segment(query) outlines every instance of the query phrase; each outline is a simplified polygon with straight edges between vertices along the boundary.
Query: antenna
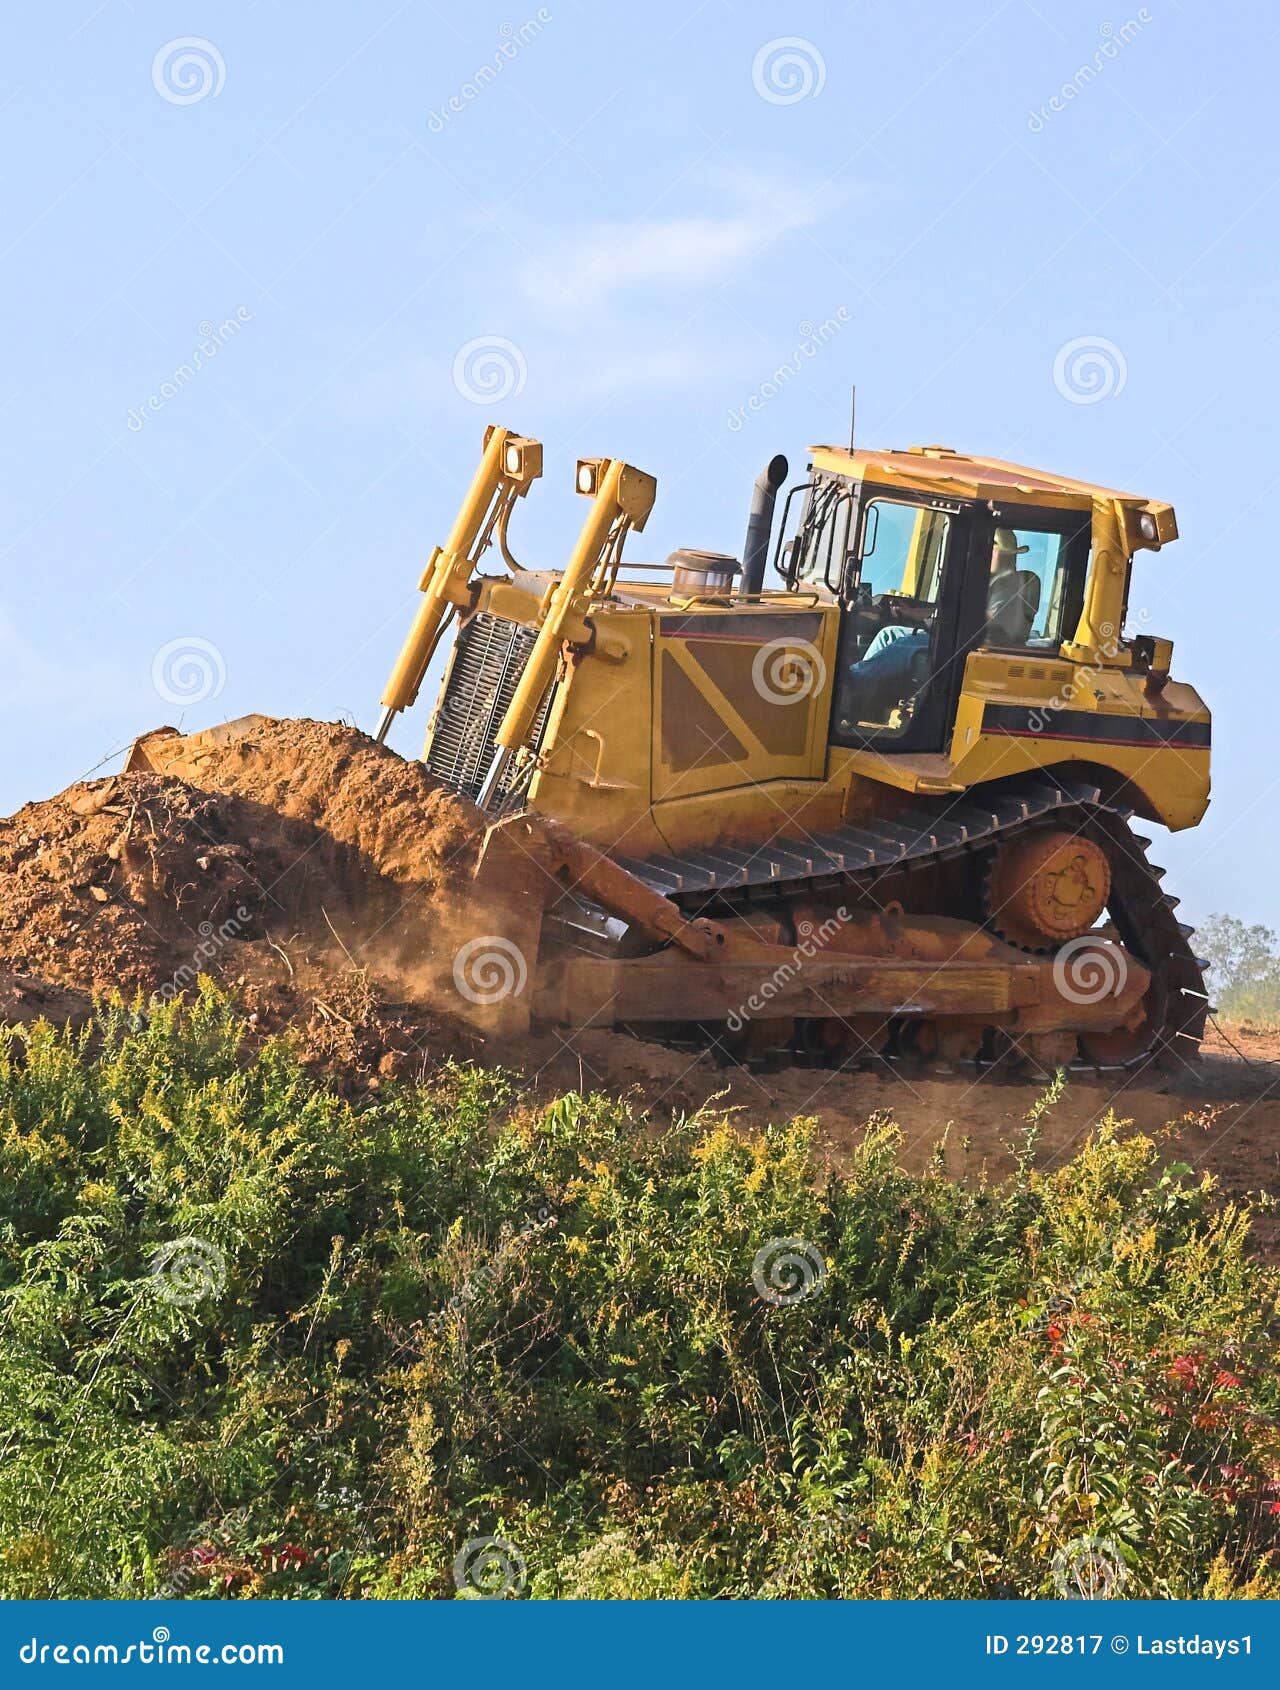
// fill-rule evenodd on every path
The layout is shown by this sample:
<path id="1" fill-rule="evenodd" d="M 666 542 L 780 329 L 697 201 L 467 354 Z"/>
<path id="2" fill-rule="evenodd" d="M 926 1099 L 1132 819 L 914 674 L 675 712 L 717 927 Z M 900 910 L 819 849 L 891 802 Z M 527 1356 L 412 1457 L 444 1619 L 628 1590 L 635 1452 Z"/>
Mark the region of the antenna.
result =
<path id="1" fill-rule="evenodd" d="M 854 449 L 856 425 L 856 383 L 851 389 L 851 409 L 849 443 L 849 450 L 852 455 Z"/>

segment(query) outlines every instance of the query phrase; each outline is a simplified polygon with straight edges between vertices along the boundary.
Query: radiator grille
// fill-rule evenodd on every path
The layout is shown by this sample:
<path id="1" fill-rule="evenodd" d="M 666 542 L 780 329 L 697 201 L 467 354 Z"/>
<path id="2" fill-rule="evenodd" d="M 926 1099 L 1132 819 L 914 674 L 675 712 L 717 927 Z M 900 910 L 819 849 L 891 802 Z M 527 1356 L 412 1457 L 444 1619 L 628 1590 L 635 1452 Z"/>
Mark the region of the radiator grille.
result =
<path id="1" fill-rule="evenodd" d="M 494 739 L 536 641 L 536 631 L 482 611 L 471 617 L 459 630 L 438 700 L 426 755 L 426 767 L 438 780 L 476 801 L 494 756 Z M 536 747 L 545 721 L 551 688 L 539 707 L 533 738 Z M 507 796 L 515 770 L 513 761 L 494 800 Z"/>

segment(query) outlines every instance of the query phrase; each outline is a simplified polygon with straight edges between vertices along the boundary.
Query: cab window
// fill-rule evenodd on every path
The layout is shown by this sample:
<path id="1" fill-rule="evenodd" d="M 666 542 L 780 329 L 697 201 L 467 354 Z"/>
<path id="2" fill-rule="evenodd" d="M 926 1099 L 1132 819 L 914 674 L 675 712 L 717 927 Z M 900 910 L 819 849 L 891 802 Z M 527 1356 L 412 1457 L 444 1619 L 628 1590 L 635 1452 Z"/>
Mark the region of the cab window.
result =
<path id="1" fill-rule="evenodd" d="M 993 531 L 987 590 L 985 645 L 1050 650 L 1071 637 L 1079 617 L 1089 561 L 1089 525 L 1076 523 L 1072 530 L 1050 531 L 997 524 Z"/>
<path id="2" fill-rule="evenodd" d="M 872 595 L 895 594 L 924 602 L 936 602 L 950 521 L 947 513 L 876 497 L 868 502 L 863 530 L 861 583 Z"/>

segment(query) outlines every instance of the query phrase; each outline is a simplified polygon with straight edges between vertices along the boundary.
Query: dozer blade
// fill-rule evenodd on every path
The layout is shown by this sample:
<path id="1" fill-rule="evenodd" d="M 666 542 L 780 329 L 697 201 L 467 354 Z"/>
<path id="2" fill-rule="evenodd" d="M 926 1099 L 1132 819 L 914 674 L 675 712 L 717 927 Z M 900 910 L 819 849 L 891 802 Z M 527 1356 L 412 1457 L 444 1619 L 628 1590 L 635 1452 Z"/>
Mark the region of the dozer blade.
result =
<path id="1" fill-rule="evenodd" d="M 500 934 L 499 945 L 520 955 L 519 978 L 530 986 L 480 1007 L 480 1013 L 470 1016 L 487 1031 L 514 1034 L 526 1031 L 534 1014 L 540 1019 L 558 1019 L 538 1000 L 541 990 L 537 962 L 543 947 L 544 920 L 549 908 L 570 893 L 583 897 L 656 946 L 672 945 L 674 955 L 707 960 L 725 943 L 720 924 L 690 916 L 617 863 L 552 820 L 536 812 L 526 812 L 493 824 L 486 834 L 474 876 L 485 918 Z"/>
<path id="2" fill-rule="evenodd" d="M 261 714 L 251 714 L 187 736 L 169 726 L 154 729 L 134 740 L 124 765 L 124 772 L 148 772 L 173 775 L 199 782 L 201 763 L 215 751 L 249 734 L 268 723 L 270 719 Z"/>

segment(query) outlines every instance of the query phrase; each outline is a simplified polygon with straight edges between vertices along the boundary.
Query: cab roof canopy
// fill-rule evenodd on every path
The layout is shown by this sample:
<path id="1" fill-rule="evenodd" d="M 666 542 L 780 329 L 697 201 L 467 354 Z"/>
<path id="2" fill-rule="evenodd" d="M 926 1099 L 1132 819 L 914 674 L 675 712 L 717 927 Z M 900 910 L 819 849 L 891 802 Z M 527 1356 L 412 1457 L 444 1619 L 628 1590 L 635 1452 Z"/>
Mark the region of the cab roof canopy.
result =
<path id="1" fill-rule="evenodd" d="M 997 459 L 963 454 L 943 445 L 915 446 L 902 450 L 877 450 L 820 445 L 809 448 L 816 470 L 886 486 L 946 498 L 966 498 L 1085 510 L 1099 497 L 1155 513 L 1172 508 L 1157 501 Z"/>

